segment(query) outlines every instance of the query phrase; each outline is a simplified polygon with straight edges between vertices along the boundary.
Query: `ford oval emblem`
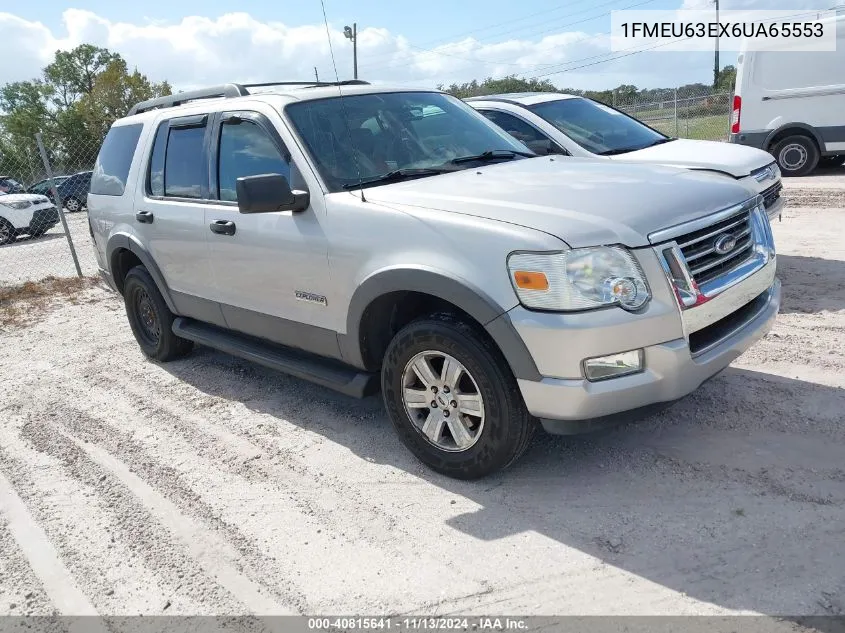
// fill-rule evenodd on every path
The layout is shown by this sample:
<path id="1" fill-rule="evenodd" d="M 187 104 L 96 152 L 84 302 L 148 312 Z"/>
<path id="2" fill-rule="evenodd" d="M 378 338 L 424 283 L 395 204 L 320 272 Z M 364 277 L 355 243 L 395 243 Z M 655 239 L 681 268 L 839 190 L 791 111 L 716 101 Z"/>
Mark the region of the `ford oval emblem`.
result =
<path id="1" fill-rule="evenodd" d="M 733 235 L 727 234 L 723 234 L 716 239 L 714 243 L 714 249 L 717 254 L 721 255 L 725 255 L 731 252 L 736 245 L 736 239 Z"/>

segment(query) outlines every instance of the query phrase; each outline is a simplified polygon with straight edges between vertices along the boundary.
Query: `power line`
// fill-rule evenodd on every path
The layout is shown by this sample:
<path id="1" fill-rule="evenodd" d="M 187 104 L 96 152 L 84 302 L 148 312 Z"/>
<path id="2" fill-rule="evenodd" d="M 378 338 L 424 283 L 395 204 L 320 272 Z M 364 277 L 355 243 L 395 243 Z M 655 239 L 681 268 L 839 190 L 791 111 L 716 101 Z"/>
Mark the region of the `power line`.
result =
<path id="1" fill-rule="evenodd" d="M 589 0 L 575 0 L 577 1 L 569 5 L 562 5 L 555 8 L 537 12 L 520 17 L 486 26 L 450 35 L 433 40 L 426 41 L 416 47 L 419 48 L 433 44 L 438 44 L 442 42 L 447 42 L 456 38 L 492 29 L 500 26 L 507 25 L 522 21 L 536 16 L 555 12 L 565 8 L 569 8 L 574 4 L 579 4 Z M 379 54 L 372 54 L 365 57 L 377 57 Z"/>
<path id="2" fill-rule="evenodd" d="M 472 58 L 462 57 L 438 51 L 410 45 L 411 48 L 415 48 L 430 53 L 446 57 L 450 57 L 463 60 L 493 65 L 522 66 L 522 64 L 512 62 L 498 61 L 489 61 L 476 58 Z M 587 22 L 610 15 L 610 10 L 600 14 L 560 25 L 554 28 L 545 30 L 534 35 L 555 31 L 570 26 Z M 394 63 L 389 63 L 375 66 L 363 66 L 371 72 L 394 67 Z M 617 10 L 626 10 L 655 2 L 658 0 L 643 0 L 643 1 L 623 7 Z M 608 5 L 616 2 L 619 0 L 611 0 L 611 1 L 590 9 Z M 592 38 L 588 37 L 568 43 L 567 45 Z M 573 15 L 580 12 L 577 12 L 569 15 Z"/>

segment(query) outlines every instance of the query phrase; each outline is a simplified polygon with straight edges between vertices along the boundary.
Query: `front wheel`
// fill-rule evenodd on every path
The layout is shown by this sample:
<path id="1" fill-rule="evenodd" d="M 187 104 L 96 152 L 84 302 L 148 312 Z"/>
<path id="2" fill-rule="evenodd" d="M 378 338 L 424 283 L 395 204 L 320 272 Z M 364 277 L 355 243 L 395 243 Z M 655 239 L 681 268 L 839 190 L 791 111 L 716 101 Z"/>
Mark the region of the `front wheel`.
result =
<path id="1" fill-rule="evenodd" d="M 807 175 L 815 169 L 819 161 L 819 151 L 814 141 L 805 136 L 795 135 L 786 138 L 778 142 L 774 147 L 772 152 L 783 175 L 798 177 Z"/>
<path id="2" fill-rule="evenodd" d="M 527 411 L 515 380 L 504 358 L 494 344 L 477 328 L 451 315 L 437 315 L 413 322 L 398 332 L 389 345 L 382 368 L 382 391 L 388 414 L 401 440 L 418 459 L 437 472 L 459 479 L 473 479 L 482 477 L 509 466 L 525 452 L 538 425 Z"/>

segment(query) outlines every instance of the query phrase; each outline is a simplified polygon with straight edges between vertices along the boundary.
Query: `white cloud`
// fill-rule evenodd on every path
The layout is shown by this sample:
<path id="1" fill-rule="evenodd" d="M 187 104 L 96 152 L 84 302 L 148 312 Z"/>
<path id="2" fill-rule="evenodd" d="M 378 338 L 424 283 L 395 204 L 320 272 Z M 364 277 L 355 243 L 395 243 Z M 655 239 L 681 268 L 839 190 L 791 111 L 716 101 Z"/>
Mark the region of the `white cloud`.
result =
<path id="1" fill-rule="evenodd" d="M 16 60 L 14 64 L 0 64 L 0 83 L 35 77 L 57 49 L 68 49 L 86 41 L 121 53 L 129 63 L 154 80 L 168 79 L 179 90 L 228 81 L 251 82 L 291 79 L 311 79 L 316 65 L 322 80 L 335 79 L 324 24 L 291 26 L 278 22 L 261 22 L 245 13 L 231 13 L 215 18 L 193 16 L 171 23 L 149 20 L 137 24 L 110 21 L 89 11 L 68 8 L 63 14 L 63 31 L 54 32 L 38 22 L 30 22 L 8 13 L 0 13 L 0 58 Z M 426 50 L 417 47 L 404 36 L 382 28 L 370 27 L 359 30 L 359 74 L 363 79 L 429 86 L 505 74 L 533 75 L 595 63 L 609 53 L 609 40 L 603 33 L 564 32 L 535 39 L 514 39 L 490 44 L 468 37 Z M 709 80 L 711 62 L 705 57 L 680 54 L 643 53 L 608 64 L 592 65 L 548 77 L 557 85 L 587 88 L 609 88 L 623 83 L 651 87 Z M 330 32 L 340 78 L 349 78 L 352 73 L 352 46 L 342 33 L 342 25 L 332 25 Z"/>

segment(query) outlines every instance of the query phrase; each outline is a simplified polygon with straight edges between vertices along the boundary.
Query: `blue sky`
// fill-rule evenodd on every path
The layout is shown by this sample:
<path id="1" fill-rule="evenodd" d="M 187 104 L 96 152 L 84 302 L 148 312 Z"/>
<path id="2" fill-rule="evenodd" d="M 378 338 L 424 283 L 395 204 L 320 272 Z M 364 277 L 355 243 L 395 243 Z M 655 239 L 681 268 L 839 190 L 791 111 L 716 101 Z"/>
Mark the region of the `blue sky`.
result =
<path id="1" fill-rule="evenodd" d="M 609 49 L 610 11 L 627 8 L 649 9 L 706 8 L 713 0 L 465 0 L 426 0 L 422 2 L 390 2 L 386 0 L 325 0 L 340 78 L 351 76 L 351 44 L 342 37 L 342 25 L 356 21 L 359 28 L 359 68 L 362 79 L 426 86 L 508 74 L 549 77 L 556 85 L 583 88 L 611 88 L 623 83 L 646 87 L 665 87 L 712 79 L 712 56 L 704 53 L 642 53 L 614 61 Z M 42 0 L 25 2 L 0 0 L 0 58 L 16 62 L 0 65 L 0 83 L 33 77 L 55 52 L 87 41 L 120 52 L 130 63 L 155 80 L 167 79 L 181 89 L 222 81 L 258 81 L 311 78 L 316 65 L 323 80 L 334 76 L 319 0 L 168 0 L 121 3 L 103 0 Z M 834 0 L 721 0 L 722 8 L 794 9 L 827 8 Z M 723 63 L 731 63 L 735 56 L 725 53 Z"/>

